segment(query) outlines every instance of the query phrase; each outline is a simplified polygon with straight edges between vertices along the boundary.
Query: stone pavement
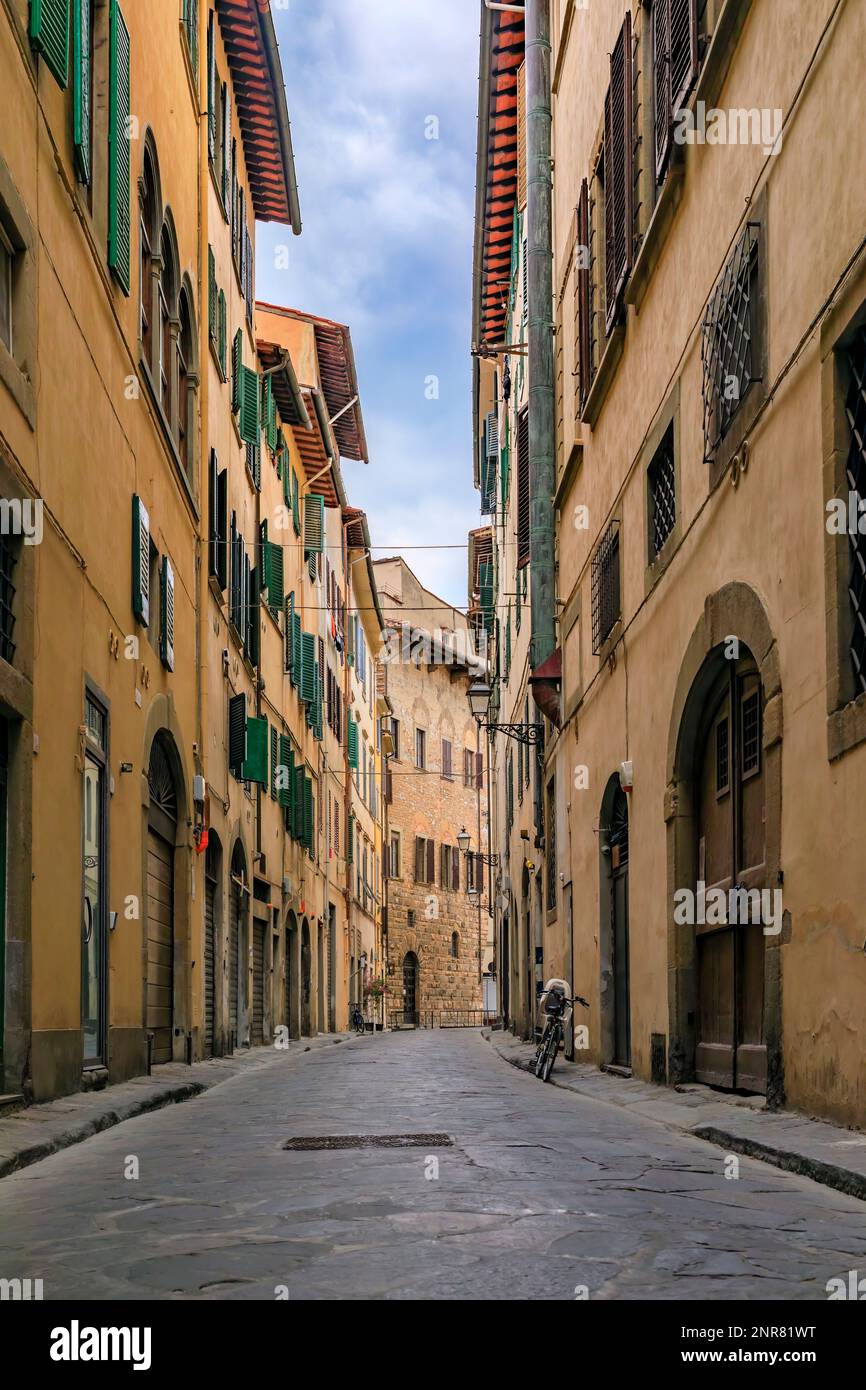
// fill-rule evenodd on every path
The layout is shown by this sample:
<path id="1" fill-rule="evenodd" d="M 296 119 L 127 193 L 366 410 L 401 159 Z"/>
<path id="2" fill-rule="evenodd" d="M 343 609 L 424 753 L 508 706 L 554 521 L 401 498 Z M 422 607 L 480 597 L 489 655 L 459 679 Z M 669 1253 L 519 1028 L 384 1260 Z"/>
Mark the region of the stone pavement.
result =
<path id="1" fill-rule="evenodd" d="M 271 1060 L 272 1048 L 263 1047 L 189 1065 L 174 1063 L 158 1067 L 152 1074 L 99 1090 L 84 1091 L 55 1101 L 20 1109 L 0 1116 L 0 1178 L 126 1120 L 170 1104 L 186 1101 L 243 1070 L 247 1071 Z M 345 1041 L 348 1033 L 293 1040 L 284 1055 L 295 1058 L 315 1048 Z"/>
<path id="2" fill-rule="evenodd" d="M 866 1135 L 793 1112 L 768 1112 L 760 1098 L 725 1096 L 705 1086 L 662 1087 L 597 1069 L 593 1064 L 568 1062 L 560 1052 L 549 1083 L 586 1097 L 606 1101 L 668 1126 L 683 1131 L 720 1146 L 733 1153 L 751 1156 L 866 1200 Z M 514 1066 L 532 1071 L 536 1045 L 515 1038 L 511 1033 L 487 1029 L 482 1031 L 497 1053 Z"/>
<path id="3" fill-rule="evenodd" d="M 292 1056 L 271 1051 L 189 1102 L 139 1116 L 11 1175 L 0 1184 L 0 1278 L 42 1278 L 45 1299 L 407 1299 L 765 1299 L 826 1300 L 828 1280 L 866 1269 L 866 1205 L 839 1192 L 743 1156 L 735 1160 L 688 1132 L 648 1119 L 635 1104 L 624 1107 L 540 1082 L 503 1062 L 475 1029 L 371 1035 Z M 442 1132 L 451 1144 L 429 1139 L 416 1148 L 331 1148 L 287 1152 L 289 1138 L 402 1135 Z"/>

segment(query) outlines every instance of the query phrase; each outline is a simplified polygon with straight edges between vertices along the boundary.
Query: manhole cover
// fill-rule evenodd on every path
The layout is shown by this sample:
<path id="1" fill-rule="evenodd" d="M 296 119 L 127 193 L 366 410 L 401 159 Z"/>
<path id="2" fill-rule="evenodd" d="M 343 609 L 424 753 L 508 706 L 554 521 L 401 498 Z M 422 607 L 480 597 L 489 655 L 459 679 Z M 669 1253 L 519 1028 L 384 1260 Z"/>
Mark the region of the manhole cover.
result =
<path id="1" fill-rule="evenodd" d="M 444 1133 L 413 1133 L 394 1135 L 354 1135 L 308 1136 L 289 1139 L 282 1147 L 287 1150 L 302 1151 L 374 1148 L 435 1147 L 454 1146 L 450 1136 Z"/>

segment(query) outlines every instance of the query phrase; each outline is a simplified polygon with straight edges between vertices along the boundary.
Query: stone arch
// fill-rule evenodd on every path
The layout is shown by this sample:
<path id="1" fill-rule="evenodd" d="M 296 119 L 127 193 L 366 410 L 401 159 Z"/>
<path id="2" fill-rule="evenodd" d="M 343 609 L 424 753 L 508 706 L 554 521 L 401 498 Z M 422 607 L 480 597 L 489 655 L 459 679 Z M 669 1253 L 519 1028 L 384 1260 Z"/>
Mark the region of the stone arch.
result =
<path id="1" fill-rule="evenodd" d="M 154 980 L 149 991 L 149 974 L 153 974 L 157 952 L 149 934 L 152 922 L 155 926 L 159 912 L 153 860 L 154 837 L 169 848 L 170 930 L 171 963 L 170 1038 L 170 1060 L 186 1060 L 192 1025 L 190 961 L 194 956 L 189 886 L 193 855 L 188 793 L 189 781 L 180 750 L 183 740 L 170 698 L 157 696 L 149 709 L 142 761 L 141 908 L 142 934 L 142 1015 L 146 1040 L 149 1014 L 148 998 L 154 999 Z"/>
<path id="2" fill-rule="evenodd" d="M 697 808 L 693 784 L 702 714 L 705 702 L 724 668 L 730 638 L 736 638 L 753 658 L 761 681 L 767 887 L 774 888 L 780 885 L 783 710 L 778 648 L 764 604 L 755 590 L 743 582 L 731 582 L 707 598 L 684 655 L 676 685 L 669 728 L 664 813 L 667 830 L 669 1029 L 668 1079 L 672 1085 L 688 1081 L 694 1077 L 696 1036 L 696 949 L 694 927 L 674 922 L 674 894 L 680 888 L 694 888 L 698 875 L 696 834 Z M 781 935 L 764 937 L 764 1034 L 767 1050 L 767 1101 L 772 1108 L 780 1106 L 784 1098 L 781 1022 Z"/>

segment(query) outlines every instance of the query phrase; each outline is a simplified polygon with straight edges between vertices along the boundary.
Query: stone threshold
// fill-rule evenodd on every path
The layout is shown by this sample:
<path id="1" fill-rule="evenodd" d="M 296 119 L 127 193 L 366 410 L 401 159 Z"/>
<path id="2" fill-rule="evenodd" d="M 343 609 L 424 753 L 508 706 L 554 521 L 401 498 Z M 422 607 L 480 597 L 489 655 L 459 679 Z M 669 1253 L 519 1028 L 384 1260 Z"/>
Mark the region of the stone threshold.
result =
<path id="1" fill-rule="evenodd" d="M 866 1201 L 866 1134 L 791 1111 L 768 1111 L 762 1097 L 726 1096 L 702 1085 L 692 1084 L 674 1089 L 614 1074 L 610 1068 L 601 1071 L 592 1064 L 568 1062 L 559 1054 L 549 1083 L 584 1097 L 633 1110 L 644 1118 L 702 1139 L 730 1153 L 751 1157 Z M 502 1031 L 483 1029 L 482 1034 L 501 1058 L 518 1068 L 531 1072 L 536 1047 Z"/>

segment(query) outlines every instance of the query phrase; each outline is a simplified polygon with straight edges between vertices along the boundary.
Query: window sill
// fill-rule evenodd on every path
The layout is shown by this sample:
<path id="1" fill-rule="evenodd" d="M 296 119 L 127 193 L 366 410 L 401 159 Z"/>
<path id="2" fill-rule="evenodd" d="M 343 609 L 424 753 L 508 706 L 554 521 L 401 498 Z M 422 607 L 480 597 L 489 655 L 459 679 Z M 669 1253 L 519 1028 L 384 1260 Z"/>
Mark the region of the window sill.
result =
<path id="1" fill-rule="evenodd" d="M 862 694 L 844 706 L 830 713 L 827 720 L 828 761 L 834 762 L 859 745 L 866 741 L 866 694 Z"/>
<path id="2" fill-rule="evenodd" d="M 647 564 L 645 570 L 645 597 L 649 595 L 658 583 L 671 563 L 679 548 L 682 538 L 682 521 L 678 518 L 672 530 L 659 551 Z"/>
<path id="3" fill-rule="evenodd" d="M 633 306 L 639 314 L 651 278 L 659 261 L 677 210 L 682 198 L 685 169 L 681 154 L 679 158 L 672 157 L 667 169 L 658 199 L 635 261 L 630 279 L 625 288 L 625 303 Z"/>
<path id="4" fill-rule="evenodd" d="M 595 427 L 624 350 L 625 326 L 619 325 L 613 329 L 609 337 L 581 415 L 582 422 L 588 424 L 591 430 Z"/>
<path id="5" fill-rule="evenodd" d="M 616 621 L 608 635 L 596 655 L 599 663 L 599 668 L 608 662 L 620 638 L 623 628 L 623 621 L 621 615 Z"/>

